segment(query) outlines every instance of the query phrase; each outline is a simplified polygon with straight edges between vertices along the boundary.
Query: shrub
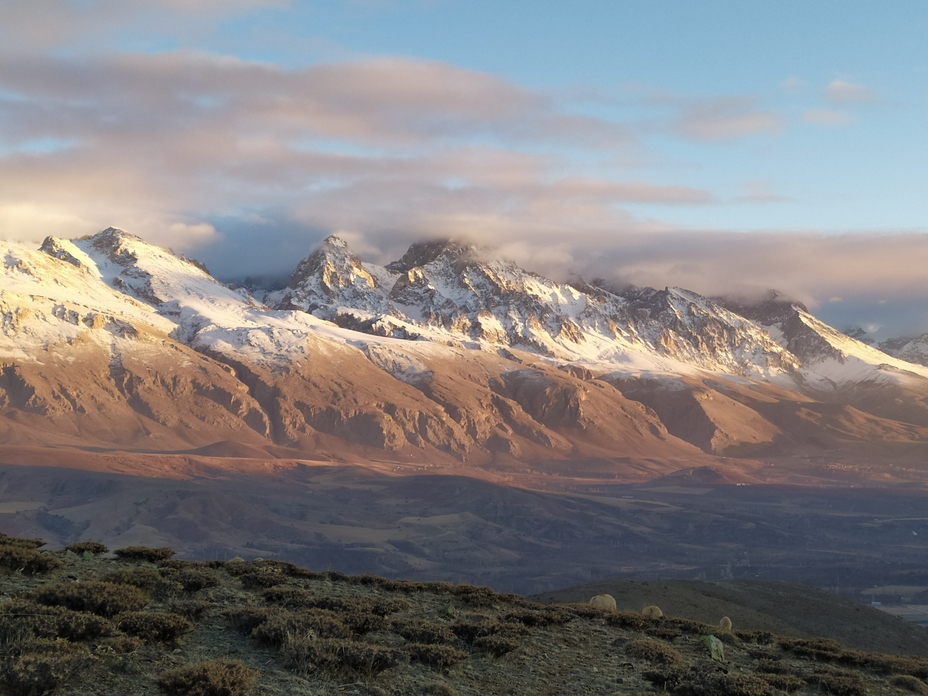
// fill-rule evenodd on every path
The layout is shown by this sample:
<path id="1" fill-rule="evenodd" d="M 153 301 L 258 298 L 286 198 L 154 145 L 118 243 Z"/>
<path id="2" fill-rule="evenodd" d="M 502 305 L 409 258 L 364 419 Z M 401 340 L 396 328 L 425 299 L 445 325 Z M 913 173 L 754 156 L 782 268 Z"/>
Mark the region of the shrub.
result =
<path id="1" fill-rule="evenodd" d="M 139 610 L 148 603 L 148 596 L 140 589 L 130 585 L 123 585 L 97 581 L 90 581 L 81 583 L 64 583 L 41 586 L 32 593 L 32 597 L 37 603 L 52 606 L 62 606 L 77 611 L 85 611 L 107 617 L 111 617 L 121 612 Z"/>
<path id="2" fill-rule="evenodd" d="M 857 674 L 831 668 L 821 668 L 806 679 L 810 684 L 817 684 L 821 690 L 837 696 L 867 696 L 867 689 L 861 677 Z"/>
<path id="3" fill-rule="evenodd" d="M 44 546 L 46 542 L 41 539 L 35 538 L 31 539 L 12 537 L 2 533 L 0 533 L 0 545 L 14 546 L 18 547 L 35 549 Z"/>
<path id="4" fill-rule="evenodd" d="M 156 570 L 152 568 L 142 567 L 134 568 L 123 568 L 107 574 L 102 579 L 103 581 L 116 584 L 130 585 L 147 590 L 152 590 L 162 582 L 162 575 Z"/>
<path id="5" fill-rule="evenodd" d="M 174 612 L 194 621 L 201 619 L 212 607 L 212 603 L 208 601 L 196 599 L 182 599 L 170 601 L 167 606 L 170 611 Z"/>
<path id="6" fill-rule="evenodd" d="M 168 547 L 157 547 L 131 546 L 113 551 L 117 557 L 123 560 L 139 560 L 153 562 L 157 562 L 165 560 L 174 555 L 174 550 Z"/>
<path id="7" fill-rule="evenodd" d="M 418 643 L 409 643 L 405 648 L 411 659 L 422 663 L 434 668 L 446 668 L 467 658 L 467 653 L 457 649 L 448 645 L 430 645 Z"/>
<path id="8" fill-rule="evenodd" d="M 146 641 L 157 641 L 164 642 L 177 640 L 181 635 L 192 629 L 192 624 L 183 617 L 177 614 L 162 612 L 126 612 L 117 617 L 116 624 L 121 631 Z"/>
<path id="9" fill-rule="evenodd" d="M 48 572 L 61 566 L 62 562 L 53 556 L 37 551 L 32 545 L 0 543 L 0 568 L 6 568 L 13 571 L 18 571 L 28 575 L 34 575 Z M 30 542 L 39 540 L 21 540 Z"/>
<path id="10" fill-rule="evenodd" d="M 327 610 L 308 610 L 296 612 L 277 609 L 269 613 L 255 625 L 251 632 L 251 636 L 257 640 L 277 647 L 284 643 L 288 635 L 295 633 L 310 633 L 318 637 L 331 638 L 348 638 L 351 634 L 350 628 L 343 623 L 340 616 Z"/>
<path id="11" fill-rule="evenodd" d="M 291 634 L 281 646 L 281 653 L 289 663 L 303 673 L 319 670 L 335 673 L 347 671 L 361 676 L 371 677 L 398 664 L 406 657 L 405 653 L 399 650 L 349 640 L 318 638 L 310 634 Z"/>
<path id="12" fill-rule="evenodd" d="M 416 643 L 433 644 L 452 644 L 455 640 L 455 633 L 445 625 L 419 621 L 394 621 L 392 625 L 394 631 L 408 641 Z"/>
<path id="13" fill-rule="evenodd" d="M 459 696 L 457 691 L 452 687 L 443 683 L 434 683 L 425 686 L 422 692 L 424 696 Z"/>
<path id="14" fill-rule="evenodd" d="M 841 645 L 832 639 L 818 638 L 807 639 L 795 638 L 780 638 L 779 643 L 780 647 L 798 656 L 818 661 L 829 661 L 841 655 L 844 651 Z"/>
<path id="15" fill-rule="evenodd" d="M 562 608 L 550 608 L 538 606 L 529 608 L 514 610 L 506 613 L 505 618 L 508 621 L 516 621 L 530 627 L 546 627 L 552 625 L 559 625 L 567 623 L 575 618 L 574 613 Z"/>
<path id="16" fill-rule="evenodd" d="M 285 582 L 285 578 L 278 573 L 268 571 L 261 569 L 248 569 L 244 572 L 237 575 L 244 589 L 252 590 L 257 589 L 265 589 L 280 585 Z"/>
<path id="17" fill-rule="evenodd" d="M 349 613 L 365 613 L 383 616 L 410 608 L 411 604 L 407 600 L 396 598 L 391 599 L 381 598 L 342 598 L 316 594 L 302 589 L 290 587 L 274 587 L 264 590 L 263 595 L 267 601 L 289 608 L 318 608 Z"/>
<path id="18" fill-rule="evenodd" d="M 186 568 L 170 575 L 170 580 L 179 584 L 185 593 L 193 593 L 206 588 L 215 587 L 220 585 L 220 579 L 214 571 L 201 568 Z"/>
<path id="19" fill-rule="evenodd" d="M 620 611 L 605 615 L 605 620 L 609 625 L 640 632 L 652 623 L 648 619 L 639 613 L 628 611 Z"/>
<path id="20" fill-rule="evenodd" d="M 75 674 L 88 666 L 90 659 L 86 655 L 64 654 L 53 651 L 24 655 L 4 665 L 0 673 L 0 684 L 3 688 L 1 692 L 9 696 L 37 696 L 56 692 L 60 685 L 68 680 Z"/>
<path id="21" fill-rule="evenodd" d="M 243 696 L 253 687 L 259 673 L 257 669 L 248 667 L 237 661 L 216 660 L 203 662 L 187 666 L 162 674 L 158 679 L 159 686 L 170 696 Z"/>
<path id="22" fill-rule="evenodd" d="M 757 676 L 765 681 L 771 686 L 782 691 L 789 693 L 800 690 L 806 684 L 805 680 L 797 676 L 789 674 L 760 673 Z"/>
<path id="23" fill-rule="evenodd" d="M 474 640 L 473 645 L 477 649 L 496 657 L 500 657 L 516 649 L 521 644 L 521 639 L 515 635 L 509 634 L 494 634 L 479 637 Z"/>
<path id="24" fill-rule="evenodd" d="M 776 690 L 762 678 L 744 674 L 728 674 L 715 672 L 713 668 L 692 668 L 688 670 L 671 667 L 658 671 L 649 671 L 642 674 L 643 678 L 655 685 L 672 693 L 687 696 L 776 696 Z"/>
<path id="25" fill-rule="evenodd" d="M 681 666 L 687 664 L 682 655 L 674 648 L 661 642 L 650 639 L 637 639 L 628 642 L 625 647 L 625 651 L 627 655 L 637 658 L 660 664 L 672 666 Z"/>
<path id="26" fill-rule="evenodd" d="M 910 675 L 896 675 L 889 679 L 890 684 L 914 693 L 924 695 L 928 695 L 928 685 L 919 679 Z"/>
<path id="27" fill-rule="evenodd" d="M 107 553 L 109 550 L 107 546 L 99 542 L 93 541 L 82 541 L 67 546 L 65 550 L 80 555 L 86 554 L 97 555 Z"/>

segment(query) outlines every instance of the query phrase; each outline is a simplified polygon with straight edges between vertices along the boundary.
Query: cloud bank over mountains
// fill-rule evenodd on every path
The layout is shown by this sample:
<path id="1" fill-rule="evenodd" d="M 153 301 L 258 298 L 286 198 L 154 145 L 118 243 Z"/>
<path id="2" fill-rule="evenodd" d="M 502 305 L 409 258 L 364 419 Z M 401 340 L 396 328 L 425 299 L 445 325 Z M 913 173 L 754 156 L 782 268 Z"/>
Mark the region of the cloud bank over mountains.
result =
<path id="1" fill-rule="evenodd" d="M 703 93 L 612 85 L 557 90 L 431 57 L 362 54 L 294 65 L 220 51 L 215 40 L 227 24 L 263 11 L 290 12 L 302 4 L 256 0 L 136 3 L 43 1 L 0 7 L 0 235 L 37 241 L 49 234 L 71 237 L 118 225 L 157 243 L 202 258 L 219 277 L 286 274 L 320 239 L 336 231 L 377 262 L 392 258 L 412 241 L 432 237 L 460 237 L 497 247 L 520 263 L 555 278 L 594 274 L 642 285 L 682 285 L 709 294 L 779 289 L 813 306 L 866 299 L 896 303 L 928 299 L 928 244 L 920 230 L 866 228 L 849 235 L 808 225 L 786 229 L 767 221 L 771 208 L 793 205 L 804 197 L 747 166 L 715 178 L 693 173 L 710 167 L 691 161 L 709 147 L 731 154 L 775 147 L 772 139 L 804 127 L 847 128 L 856 109 L 870 108 L 882 99 L 881 91 L 843 75 L 822 81 L 804 111 L 779 106 L 766 96 L 738 91 Z M 757 212 L 754 225 L 711 224 L 744 207 Z M 812 84 L 796 78 L 784 81 L 782 92 L 813 92 Z"/>

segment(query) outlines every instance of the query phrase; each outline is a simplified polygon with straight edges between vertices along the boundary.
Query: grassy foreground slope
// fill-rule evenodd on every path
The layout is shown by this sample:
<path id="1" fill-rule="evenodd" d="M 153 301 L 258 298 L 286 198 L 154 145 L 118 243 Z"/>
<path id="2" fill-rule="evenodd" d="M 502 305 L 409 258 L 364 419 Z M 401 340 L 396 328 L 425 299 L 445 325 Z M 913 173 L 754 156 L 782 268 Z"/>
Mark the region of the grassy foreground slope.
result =
<path id="1" fill-rule="evenodd" d="M 679 614 L 651 620 L 634 611 L 604 611 L 585 604 L 541 604 L 479 587 L 438 582 L 395 581 L 372 575 L 348 576 L 334 571 L 316 572 L 275 560 L 196 562 L 171 560 L 171 549 L 127 548 L 108 558 L 104 546 L 86 542 L 55 552 L 41 552 L 41 541 L 0 537 L 0 693 L 16 695 L 65 694 L 109 694 L 225 696 L 355 694 L 438 694 L 653 694 L 759 696 L 779 694 L 928 694 L 928 658 L 868 652 L 844 647 L 830 638 L 793 638 L 766 631 L 724 630 Z"/>

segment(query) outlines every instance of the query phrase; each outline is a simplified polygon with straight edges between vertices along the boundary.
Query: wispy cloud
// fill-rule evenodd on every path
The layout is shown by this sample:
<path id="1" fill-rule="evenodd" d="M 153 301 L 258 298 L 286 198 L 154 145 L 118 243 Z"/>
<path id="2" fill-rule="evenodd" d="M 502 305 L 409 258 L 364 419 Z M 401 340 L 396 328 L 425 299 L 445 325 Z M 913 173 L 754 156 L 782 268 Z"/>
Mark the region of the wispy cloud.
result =
<path id="1" fill-rule="evenodd" d="M 824 91 L 826 98 L 832 102 L 837 103 L 864 103 L 877 101 L 878 97 L 877 93 L 870 89 L 862 85 L 840 79 L 836 79 L 829 83 L 826 87 Z"/>
<path id="2" fill-rule="evenodd" d="M 822 108 L 816 108 L 803 113 L 803 120 L 809 123 L 832 126 L 837 125 L 843 125 L 848 123 L 852 120 L 850 114 L 842 110 Z"/>
<path id="3" fill-rule="evenodd" d="M 674 123 L 675 130 L 686 137 L 698 140 L 722 140 L 743 138 L 760 134 L 776 133 L 782 126 L 781 119 L 774 112 L 760 108 L 758 99 L 747 96 L 727 96 L 704 99 L 689 99 L 681 101 L 678 106 L 678 113 Z"/>

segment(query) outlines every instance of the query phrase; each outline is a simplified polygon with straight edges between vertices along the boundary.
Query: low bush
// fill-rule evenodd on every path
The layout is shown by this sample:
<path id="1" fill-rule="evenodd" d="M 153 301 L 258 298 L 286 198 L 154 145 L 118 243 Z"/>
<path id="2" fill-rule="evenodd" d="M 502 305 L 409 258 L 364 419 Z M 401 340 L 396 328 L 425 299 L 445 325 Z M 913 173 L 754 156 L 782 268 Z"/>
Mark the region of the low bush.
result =
<path id="1" fill-rule="evenodd" d="M 161 583 L 163 579 L 161 573 L 152 568 L 144 567 L 136 567 L 132 568 L 123 568 L 109 573 L 102 577 L 102 581 L 117 584 L 131 585 L 146 590 L 152 590 Z"/>
<path id="2" fill-rule="evenodd" d="M 9 544 L 0 542 L 0 568 L 5 568 L 11 571 L 21 572 L 27 575 L 33 575 L 46 573 L 59 567 L 63 564 L 59 559 L 36 550 L 35 546 L 31 546 L 27 544 Z M 26 541 L 39 541 L 37 540 L 22 540 Z"/>
<path id="3" fill-rule="evenodd" d="M 423 644 L 419 643 L 411 643 L 404 646 L 411 660 L 419 662 L 438 669 L 449 667 L 467 658 L 467 653 L 448 645 Z"/>
<path id="4" fill-rule="evenodd" d="M 325 610 L 318 609 L 298 611 L 278 610 L 270 613 L 252 629 L 251 636 L 257 640 L 277 647 L 284 643 L 288 635 L 296 633 L 311 634 L 321 638 L 331 638 L 348 639 L 352 634 L 351 628 L 343 622 L 338 614 Z"/>
<path id="5" fill-rule="evenodd" d="M 354 676 L 371 677 L 404 661 L 408 655 L 403 651 L 349 640 L 318 638 L 310 634 L 291 634 L 281 646 L 281 653 L 288 662 L 304 674 L 320 670 L 336 674 L 348 672 Z"/>
<path id="6" fill-rule="evenodd" d="M 179 584 L 185 593 L 194 593 L 207 588 L 216 587 L 220 585 L 220 580 L 215 571 L 198 567 L 182 569 L 169 575 L 171 581 Z"/>
<path id="7" fill-rule="evenodd" d="M 270 587 L 262 593 L 267 601 L 289 608 L 318 608 L 349 613 L 363 613 L 384 616 L 410 608 L 411 604 L 407 600 L 398 598 L 343 598 L 317 594 L 303 589 L 290 587 Z"/>
<path id="8" fill-rule="evenodd" d="M 478 616 L 462 620 L 450 626 L 451 630 L 460 638 L 467 643 L 477 649 L 498 657 L 503 655 L 517 648 L 527 630 L 522 624 L 506 622 L 500 622 L 493 618 L 482 616 Z"/>
<path id="9" fill-rule="evenodd" d="M 618 611 L 613 613 L 609 613 L 604 615 L 607 624 L 624 629 L 640 632 L 653 623 L 650 619 L 636 612 L 628 611 Z"/>
<path id="10" fill-rule="evenodd" d="M 821 690 L 834 696 L 867 696 L 868 692 L 861 676 L 855 673 L 831 668 L 819 668 L 806 678 L 808 683 L 818 685 Z"/>
<path id="11" fill-rule="evenodd" d="M 139 610 L 149 602 L 147 594 L 137 587 L 100 581 L 78 582 L 44 585 L 33 591 L 32 597 L 37 603 L 49 606 L 62 606 L 75 611 L 84 611 L 110 618 L 121 612 Z"/>
<path id="12" fill-rule="evenodd" d="M 15 546 L 23 548 L 28 548 L 35 549 L 44 546 L 46 542 L 41 539 L 35 538 L 30 539 L 26 538 L 21 538 L 9 536 L 0 532 L 0 545 Z"/>
<path id="13" fill-rule="evenodd" d="M 672 666 L 681 666 L 687 663 L 679 651 L 672 647 L 659 641 L 644 638 L 629 641 L 625 646 L 625 653 L 632 657 L 645 660 L 649 662 Z"/>
<path id="14" fill-rule="evenodd" d="M 454 642 L 456 637 L 454 632 L 444 624 L 439 624 L 423 621 L 409 621 L 402 620 L 392 622 L 392 629 L 409 642 L 433 645 L 438 644 L 450 644 Z"/>
<path id="15" fill-rule="evenodd" d="M 642 674 L 644 679 L 675 696 L 777 696 L 777 690 L 761 677 L 745 674 L 732 674 L 720 673 L 709 667 L 685 669 L 670 667 L 666 667 L 661 670 L 648 671 Z"/>
<path id="16" fill-rule="evenodd" d="M 175 613 L 159 612 L 125 612 L 117 617 L 115 621 L 118 628 L 126 634 L 137 637 L 146 641 L 157 641 L 162 642 L 175 641 L 182 635 L 192 629 L 192 624 L 185 618 Z"/>
<path id="17" fill-rule="evenodd" d="M 244 589 L 253 590 L 270 588 L 284 584 L 287 580 L 279 573 L 258 568 L 256 569 L 246 569 L 246 571 L 237 575 Z"/>
<path id="18" fill-rule="evenodd" d="M 91 661 L 86 652 L 80 654 L 64 653 L 53 648 L 44 652 L 27 654 L 7 662 L 0 667 L 0 692 L 8 696 L 38 696 L 58 692 L 60 686 L 67 682 L 77 673 L 87 668 Z"/>
<path id="19" fill-rule="evenodd" d="M 108 552 L 109 550 L 107 546 L 99 542 L 93 541 L 85 541 L 72 544 L 66 547 L 65 550 L 79 555 L 87 554 L 96 555 L 100 555 Z"/>
<path id="20" fill-rule="evenodd" d="M 244 665 L 237 661 L 216 660 L 193 664 L 162 674 L 158 679 L 159 687 L 170 696 L 242 696 L 251 690 L 259 674 L 258 670 Z"/>
<path id="21" fill-rule="evenodd" d="M 888 680 L 890 684 L 897 687 L 923 696 L 928 695 L 928 685 L 919 679 L 910 675 L 895 675 Z"/>
<path id="22" fill-rule="evenodd" d="M 207 614 L 213 605 L 210 601 L 198 599 L 179 599 L 169 601 L 166 606 L 171 612 L 179 614 L 193 621 L 197 621 Z"/>
<path id="23" fill-rule="evenodd" d="M 792 693 L 799 690 L 806 684 L 805 680 L 797 676 L 790 674 L 760 673 L 756 675 L 765 681 L 771 686 L 775 688 L 788 693 Z"/>
<path id="24" fill-rule="evenodd" d="M 506 613 L 504 618 L 508 621 L 516 621 L 530 627 L 545 627 L 553 625 L 561 625 L 570 622 L 575 618 L 575 614 L 563 608 L 554 608 L 539 606 L 534 606 L 524 609 L 517 609 Z"/>
<path id="25" fill-rule="evenodd" d="M 844 648 L 834 640 L 823 638 L 813 638 L 809 639 L 799 638 L 780 638 L 778 642 L 780 647 L 791 652 L 796 656 L 819 661 L 827 661 L 835 659 L 845 652 Z"/>
<path id="26" fill-rule="evenodd" d="M 175 554 L 174 550 L 168 547 L 154 547 L 133 546 L 115 550 L 114 553 L 117 557 L 123 560 L 137 560 L 153 562 L 158 562 L 168 559 Z"/>

